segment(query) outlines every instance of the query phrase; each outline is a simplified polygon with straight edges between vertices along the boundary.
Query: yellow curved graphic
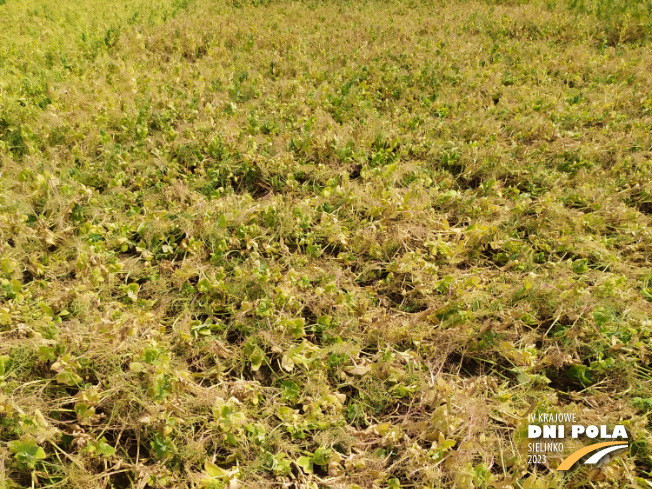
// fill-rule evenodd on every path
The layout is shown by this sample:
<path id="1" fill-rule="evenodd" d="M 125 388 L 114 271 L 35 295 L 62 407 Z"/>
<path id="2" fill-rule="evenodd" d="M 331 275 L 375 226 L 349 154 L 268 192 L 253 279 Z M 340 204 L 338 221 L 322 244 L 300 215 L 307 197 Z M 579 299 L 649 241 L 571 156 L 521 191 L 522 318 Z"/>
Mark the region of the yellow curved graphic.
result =
<path id="1" fill-rule="evenodd" d="M 558 467 L 557 470 L 569 470 L 575 462 L 577 462 L 580 458 L 589 453 L 608 446 L 623 444 L 623 441 L 617 441 L 615 442 L 606 442 L 590 445 L 582 448 L 573 453 L 566 458 L 562 462 Z"/>

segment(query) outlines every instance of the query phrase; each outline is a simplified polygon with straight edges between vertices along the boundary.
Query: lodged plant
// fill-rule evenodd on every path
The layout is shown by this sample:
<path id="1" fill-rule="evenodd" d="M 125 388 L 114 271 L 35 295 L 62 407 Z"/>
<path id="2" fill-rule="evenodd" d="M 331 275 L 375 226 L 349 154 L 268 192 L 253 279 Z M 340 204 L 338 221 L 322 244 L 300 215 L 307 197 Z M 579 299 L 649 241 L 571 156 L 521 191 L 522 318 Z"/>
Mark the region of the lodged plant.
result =
<path id="1" fill-rule="evenodd" d="M 650 441 L 652 276 L 649 265 L 652 248 L 650 8 L 649 1 L 313 1 L 75 0 L 71 2 L 0 0 L 0 488 L 234 488 L 238 487 L 357 488 L 642 488 L 652 483 Z M 527 415 L 534 412 L 574 413 L 585 424 L 626 425 L 631 449 L 600 466 L 557 472 L 558 460 L 527 464 Z"/>

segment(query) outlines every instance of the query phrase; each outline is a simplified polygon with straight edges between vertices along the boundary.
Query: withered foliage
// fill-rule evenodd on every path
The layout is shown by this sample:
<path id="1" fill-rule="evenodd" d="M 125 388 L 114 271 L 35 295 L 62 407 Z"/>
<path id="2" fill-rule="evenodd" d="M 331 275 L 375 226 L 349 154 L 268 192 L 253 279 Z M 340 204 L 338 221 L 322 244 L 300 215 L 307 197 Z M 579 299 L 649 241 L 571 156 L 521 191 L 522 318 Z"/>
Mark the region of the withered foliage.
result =
<path id="1" fill-rule="evenodd" d="M 650 2 L 608 1 L 314 1 L 76 0 L 72 2 L 0 0 L 0 487 L 99 488 L 243 487 L 448 488 L 646 487 L 652 467 L 648 413 L 652 406 L 650 355 L 652 284 L 652 60 Z M 534 412 L 575 413 L 582 424 L 626 425 L 631 449 L 599 467 L 580 466 L 566 473 L 555 471 L 559 458 L 536 465 L 527 463 L 527 415 Z M 592 440 L 568 441 L 571 449 Z"/>

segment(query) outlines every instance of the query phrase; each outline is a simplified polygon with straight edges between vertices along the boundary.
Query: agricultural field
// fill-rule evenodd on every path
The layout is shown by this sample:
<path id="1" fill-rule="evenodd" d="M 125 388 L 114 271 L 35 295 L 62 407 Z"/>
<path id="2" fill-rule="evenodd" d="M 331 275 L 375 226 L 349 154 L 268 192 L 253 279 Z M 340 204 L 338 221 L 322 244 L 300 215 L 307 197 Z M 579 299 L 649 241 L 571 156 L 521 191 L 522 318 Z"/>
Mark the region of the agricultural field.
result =
<path id="1" fill-rule="evenodd" d="M 340 1 L 162 0 L 0 0 L 0 488 L 459 488 L 643 488 L 652 486 L 652 267 L 652 3 L 648 0 L 396 0 Z M 528 463 L 528 415 L 569 413 L 585 424 L 626 426 L 630 448 L 599 467 L 579 464 L 569 471 L 556 470 L 561 458 Z M 574 450 L 597 440 L 582 438 L 568 442 Z"/>

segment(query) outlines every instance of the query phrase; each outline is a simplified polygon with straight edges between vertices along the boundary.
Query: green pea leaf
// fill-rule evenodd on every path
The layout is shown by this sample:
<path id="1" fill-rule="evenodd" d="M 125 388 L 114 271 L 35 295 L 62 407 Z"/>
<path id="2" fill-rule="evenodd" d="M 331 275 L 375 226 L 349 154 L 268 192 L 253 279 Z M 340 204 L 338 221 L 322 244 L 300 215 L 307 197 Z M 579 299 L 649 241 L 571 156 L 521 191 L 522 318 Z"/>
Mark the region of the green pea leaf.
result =
<path id="1" fill-rule="evenodd" d="M 306 474 L 310 474 L 314 473 L 314 468 L 313 461 L 312 457 L 302 456 L 296 460 L 297 466 L 298 464 Z"/>
<path id="2" fill-rule="evenodd" d="M 315 452 L 313 456 L 313 460 L 314 464 L 321 465 L 319 466 L 328 465 L 332 452 L 331 448 L 318 448 Z"/>
<path id="3" fill-rule="evenodd" d="M 284 400 L 294 402 L 299 398 L 300 392 L 299 386 L 291 380 L 281 381 L 281 386 L 280 388 L 282 397 Z"/>
<path id="4" fill-rule="evenodd" d="M 42 448 L 38 446 L 35 440 L 30 438 L 24 438 L 26 439 L 12 441 L 8 443 L 8 445 L 12 453 L 14 453 L 19 465 L 32 469 L 34 469 L 36 462 L 46 458 L 46 454 Z"/>

